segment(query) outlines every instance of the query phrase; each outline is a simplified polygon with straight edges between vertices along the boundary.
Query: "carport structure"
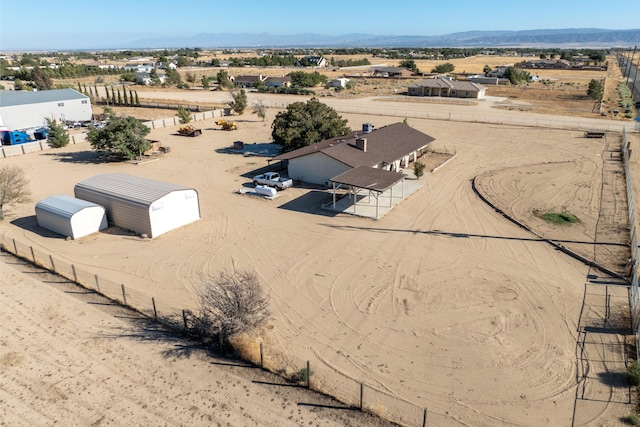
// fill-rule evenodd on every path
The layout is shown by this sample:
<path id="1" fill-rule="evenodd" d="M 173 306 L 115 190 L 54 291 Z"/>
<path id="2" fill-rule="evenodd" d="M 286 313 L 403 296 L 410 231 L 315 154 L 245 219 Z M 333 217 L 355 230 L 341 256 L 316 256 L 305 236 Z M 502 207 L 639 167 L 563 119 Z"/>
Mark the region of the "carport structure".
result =
<path id="1" fill-rule="evenodd" d="M 400 197 L 395 197 L 401 201 L 405 196 L 405 174 L 364 166 L 359 166 L 330 179 L 332 186 L 332 210 L 339 210 L 361 216 L 371 217 L 378 219 L 380 215 L 380 200 L 384 193 L 388 192 L 389 196 L 389 209 L 393 207 L 394 197 L 394 188 L 398 183 L 402 183 Z M 336 191 L 344 187 L 348 188 L 347 201 L 341 201 L 346 209 L 341 209 L 337 200 Z M 363 190 L 367 191 L 368 201 L 366 205 L 360 205 L 361 213 L 358 212 L 358 194 Z M 371 196 L 375 197 L 375 214 L 372 216 Z M 348 210 L 349 206 L 353 206 L 353 212 Z"/>

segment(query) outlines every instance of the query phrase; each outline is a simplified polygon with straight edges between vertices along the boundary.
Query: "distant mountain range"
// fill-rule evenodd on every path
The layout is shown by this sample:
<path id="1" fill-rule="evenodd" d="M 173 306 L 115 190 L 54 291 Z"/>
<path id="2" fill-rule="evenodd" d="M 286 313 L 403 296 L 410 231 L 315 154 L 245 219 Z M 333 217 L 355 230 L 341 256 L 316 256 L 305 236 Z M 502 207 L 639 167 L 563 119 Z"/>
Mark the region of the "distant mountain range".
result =
<path id="1" fill-rule="evenodd" d="M 192 37 L 176 38 L 159 38 L 138 40 L 121 47 L 130 48 L 175 48 L 182 47 L 221 48 L 272 47 L 276 48 L 289 47 L 314 47 L 319 48 L 340 47 L 577 47 L 631 47 L 640 43 L 640 29 L 622 30 L 613 30 L 589 28 L 579 29 L 549 29 L 514 31 L 473 31 L 454 33 L 440 36 L 380 35 L 358 33 L 330 36 L 312 33 L 289 35 L 257 34 L 243 33 L 239 34 L 229 33 L 201 33 Z"/>

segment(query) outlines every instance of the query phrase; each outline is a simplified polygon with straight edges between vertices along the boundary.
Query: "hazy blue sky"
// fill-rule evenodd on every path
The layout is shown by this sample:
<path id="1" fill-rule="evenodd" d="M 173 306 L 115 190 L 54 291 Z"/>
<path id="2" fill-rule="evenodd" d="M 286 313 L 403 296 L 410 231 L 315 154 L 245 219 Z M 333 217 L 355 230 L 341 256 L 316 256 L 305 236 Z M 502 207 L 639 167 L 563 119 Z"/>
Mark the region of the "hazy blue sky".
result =
<path id="1" fill-rule="evenodd" d="M 46 1 L 42 0 L 0 0 L 0 50 L 21 49 L 60 49 L 101 47 L 107 45 L 115 47 L 140 39 L 173 36 L 188 37 L 201 33 L 269 33 L 279 35 L 306 33 L 337 35 L 352 33 L 367 33 L 383 35 L 422 35 L 429 36 L 476 30 L 511 30 L 579 28 L 626 29 L 640 29 L 640 0 L 626 0 L 611 2 L 588 0 L 483 1 L 403 0 L 398 1 L 362 0 L 263 0 L 259 1 L 181 0 L 107 0 L 103 1 L 79 0 Z"/>

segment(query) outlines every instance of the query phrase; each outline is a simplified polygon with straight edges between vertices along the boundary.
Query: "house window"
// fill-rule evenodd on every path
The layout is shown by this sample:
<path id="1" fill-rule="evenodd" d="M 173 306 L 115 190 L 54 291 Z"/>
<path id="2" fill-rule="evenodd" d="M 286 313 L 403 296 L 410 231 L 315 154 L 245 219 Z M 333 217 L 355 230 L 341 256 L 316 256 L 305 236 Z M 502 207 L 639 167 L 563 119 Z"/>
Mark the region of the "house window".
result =
<path id="1" fill-rule="evenodd" d="M 64 103 L 62 102 L 60 103 L 58 103 L 57 106 L 60 107 L 64 107 Z"/>
<path id="2" fill-rule="evenodd" d="M 81 102 L 82 104 L 86 104 L 89 102 L 86 100 L 82 100 Z"/>

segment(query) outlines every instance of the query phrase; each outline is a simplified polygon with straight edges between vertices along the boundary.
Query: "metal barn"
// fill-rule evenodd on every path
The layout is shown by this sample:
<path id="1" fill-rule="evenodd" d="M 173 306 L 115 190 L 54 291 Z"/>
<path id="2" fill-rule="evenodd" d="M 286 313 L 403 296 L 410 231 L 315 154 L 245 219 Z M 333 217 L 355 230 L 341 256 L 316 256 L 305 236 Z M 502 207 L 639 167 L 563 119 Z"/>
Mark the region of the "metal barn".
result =
<path id="1" fill-rule="evenodd" d="M 99 231 L 108 227 L 105 208 L 99 205 L 83 200 L 64 195 L 54 195 L 46 198 L 38 202 L 35 207 L 37 221 L 39 226 L 62 235 L 76 239 Z"/>
<path id="2" fill-rule="evenodd" d="M 115 226 L 143 235 L 153 238 L 179 227 L 196 221 L 200 219 L 198 195 L 195 189 L 182 186 L 119 173 L 97 175 L 79 183 L 74 188 L 75 197 L 102 205 L 106 208 L 108 219 Z"/>
<path id="3" fill-rule="evenodd" d="M 2 91 L 0 98 L 0 122 L 10 130 L 46 126 L 45 118 L 64 121 L 87 121 L 92 119 L 92 107 L 89 97 L 75 90 L 67 88 L 63 89 L 40 91 Z"/>

